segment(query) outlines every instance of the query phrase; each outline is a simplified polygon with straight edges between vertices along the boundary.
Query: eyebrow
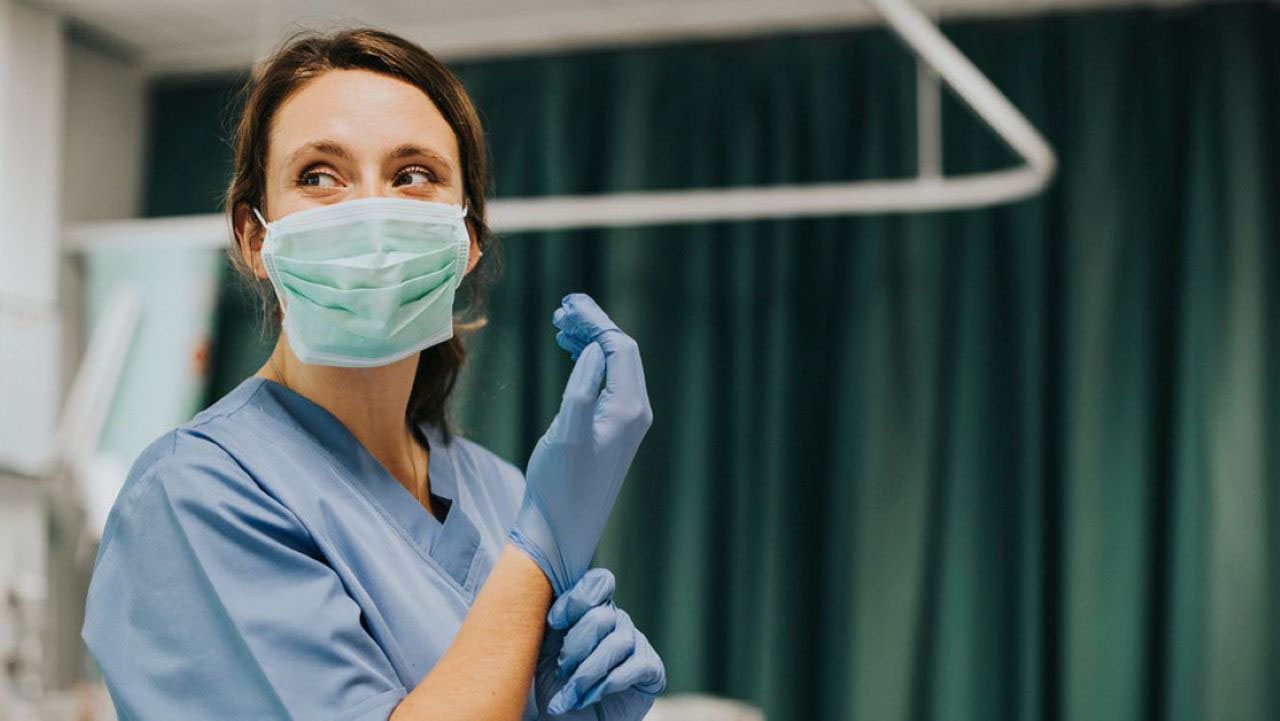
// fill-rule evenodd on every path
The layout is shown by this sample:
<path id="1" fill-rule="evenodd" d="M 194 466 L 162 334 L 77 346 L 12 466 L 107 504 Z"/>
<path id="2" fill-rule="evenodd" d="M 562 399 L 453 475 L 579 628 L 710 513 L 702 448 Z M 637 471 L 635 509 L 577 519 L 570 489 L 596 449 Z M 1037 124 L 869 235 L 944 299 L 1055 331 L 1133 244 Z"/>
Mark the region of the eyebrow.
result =
<path id="1" fill-rule="evenodd" d="M 432 158 L 442 163 L 448 168 L 452 169 L 452 165 L 446 157 L 435 151 L 413 144 L 402 144 L 393 150 L 387 155 L 387 159 L 400 159 L 408 157 L 420 156 Z"/>
<path id="2" fill-rule="evenodd" d="M 317 152 L 341 158 L 347 160 L 351 160 L 351 154 L 344 146 L 334 140 L 319 140 L 305 144 L 290 154 L 286 162 L 286 167 L 290 166 L 301 156 L 309 152 Z M 446 168 L 453 170 L 453 165 L 445 156 L 437 152 L 415 144 L 407 143 L 398 146 L 388 153 L 386 158 L 391 160 L 417 156 L 428 157 L 444 164 Z"/>

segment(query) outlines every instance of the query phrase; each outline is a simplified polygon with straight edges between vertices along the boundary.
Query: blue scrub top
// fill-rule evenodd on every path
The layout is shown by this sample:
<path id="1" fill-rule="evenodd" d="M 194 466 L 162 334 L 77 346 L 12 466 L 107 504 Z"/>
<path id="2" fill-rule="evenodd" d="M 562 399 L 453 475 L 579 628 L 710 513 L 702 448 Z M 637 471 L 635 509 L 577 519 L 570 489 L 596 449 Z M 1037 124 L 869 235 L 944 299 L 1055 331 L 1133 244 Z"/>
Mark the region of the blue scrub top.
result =
<path id="1" fill-rule="evenodd" d="M 420 427 L 430 446 L 429 477 L 432 493 L 452 501 L 443 525 L 382 467 L 330 412 L 281 385 L 253 376 L 194 419 L 152 443 L 136 461 L 108 519 L 90 586 L 82 635 L 99 666 L 121 719 L 384 719 L 445 653 L 502 549 L 523 497 L 524 481 L 521 471 L 473 442 L 456 436 L 447 445 L 433 425 Z M 532 691 L 523 718 L 537 718 Z"/>

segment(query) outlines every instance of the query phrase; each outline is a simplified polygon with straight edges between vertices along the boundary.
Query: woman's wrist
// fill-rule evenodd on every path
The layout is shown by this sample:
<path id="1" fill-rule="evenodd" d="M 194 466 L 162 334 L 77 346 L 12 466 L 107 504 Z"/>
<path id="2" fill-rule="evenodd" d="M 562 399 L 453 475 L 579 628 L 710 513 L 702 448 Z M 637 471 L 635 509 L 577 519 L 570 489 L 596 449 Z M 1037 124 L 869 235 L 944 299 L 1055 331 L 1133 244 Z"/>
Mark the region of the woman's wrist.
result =
<path id="1" fill-rule="evenodd" d="M 546 596 L 549 604 L 554 595 L 552 585 L 547 575 L 535 560 L 526 552 L 509 538 L 499 558 L 500 564 L 505 558 L 518 575 L 532 585 L 535 593 Z"/>

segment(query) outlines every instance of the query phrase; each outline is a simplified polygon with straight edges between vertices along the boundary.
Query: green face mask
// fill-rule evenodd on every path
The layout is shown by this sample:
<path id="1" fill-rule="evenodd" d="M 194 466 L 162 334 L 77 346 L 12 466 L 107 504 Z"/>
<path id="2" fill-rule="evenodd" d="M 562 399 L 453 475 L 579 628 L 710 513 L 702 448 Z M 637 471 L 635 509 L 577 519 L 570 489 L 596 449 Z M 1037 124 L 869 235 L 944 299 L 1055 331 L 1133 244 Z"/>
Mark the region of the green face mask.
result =
<path id="1" fill-rule="evenodd" d="M 257 209 L 253 210 L 267 231 L 260 256 L 284 312 L 284 327 L 291 350 L 304 363 L 346 367 L 368 367 L 388 364 L 453 337 L 453 299 L 466 267 L 470 242 L 463 206 L 398 198 L 369 197 L 298 211 L 268 224 Z"/>

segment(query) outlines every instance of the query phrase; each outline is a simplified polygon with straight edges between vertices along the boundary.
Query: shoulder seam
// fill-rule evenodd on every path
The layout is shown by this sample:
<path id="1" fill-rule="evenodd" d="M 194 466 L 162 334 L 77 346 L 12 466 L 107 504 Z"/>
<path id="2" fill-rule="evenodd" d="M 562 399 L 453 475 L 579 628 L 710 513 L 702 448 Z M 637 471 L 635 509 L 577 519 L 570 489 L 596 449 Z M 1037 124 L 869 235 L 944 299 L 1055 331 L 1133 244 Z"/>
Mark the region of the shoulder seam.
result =
<path id="1" fill-rule="evenodd" d="M 260 393 L 265 385 L 265 379 L 259 379 L 257 386 L 242 402 L 234 407 L 229 409 L 207 414 L 197 422 L 186 424 L 186 428 L 194 429 L 206 424 L 215 419 L 228 417 L 244 408 L 247 405 Z"/>

